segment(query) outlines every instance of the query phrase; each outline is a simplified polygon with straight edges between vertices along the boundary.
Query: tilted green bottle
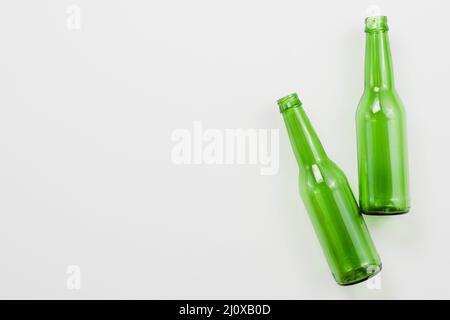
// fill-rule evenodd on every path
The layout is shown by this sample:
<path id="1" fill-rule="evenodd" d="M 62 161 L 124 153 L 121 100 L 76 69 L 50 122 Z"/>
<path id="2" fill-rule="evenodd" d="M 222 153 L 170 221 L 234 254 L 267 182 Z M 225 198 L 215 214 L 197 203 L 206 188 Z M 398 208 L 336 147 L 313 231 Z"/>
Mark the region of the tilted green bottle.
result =
<path id="1" fill-rule="evenodd" d="M 337 282 L 342 285 L 348 285 L 360 282 L 381 271 L 381 262 L 348 183 L 344 174 L 327 156 L 309 120 L 296 93 L 278 100 L 279 109 L 283 116 L 293 150 L 299 166 L 299 185 L 300 193 L 333 275 Z"/>
<path id="2" fill-rule="evenodd" d="M 408 212 L 410 207 L 409 200 L 407 148 L 406 134 L 405 113 L 402 103 L 395 89 L 388 33 L 387 18 L 383 16 L 366 18 L 365 89 L 357 110 L 356 119 L 358 150 L 359 188 L 360 207 L 363 213 L 377 215 L 399 214 Z"/>

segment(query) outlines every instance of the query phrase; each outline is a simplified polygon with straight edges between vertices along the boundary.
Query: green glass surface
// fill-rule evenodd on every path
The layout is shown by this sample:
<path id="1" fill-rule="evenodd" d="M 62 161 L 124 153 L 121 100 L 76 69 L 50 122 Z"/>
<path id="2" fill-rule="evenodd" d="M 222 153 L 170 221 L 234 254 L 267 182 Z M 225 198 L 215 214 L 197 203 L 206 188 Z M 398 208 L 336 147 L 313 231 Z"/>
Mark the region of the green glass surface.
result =
<path id="1" fill-rule="evenodd" d="M 408 212 L 410 207 L 409 200 L 407 148 L 406 134 L 405 111 L 394 85 L 393 69 L 388 34 L 387 18 L 383 16 L 366 18 L 365 89 L 359 104 L 356 115 L 358 154 L 359 184 L 359 197 L 361 211 L 366 214 L 379 215 L 399 214 Z"/>
<path id="2" fill-rule="evenodd" d="M 296 94 L 293 94 L 278 100 L 279 107 L 284 119 L 292 147 L 299 166 L 299 185 L 300 193 L 334 278 L 340 285 L 348 285 L 360 282 L 381 271 L 381 262 L 347 180 L 344 174 L 327 156 Z"/>

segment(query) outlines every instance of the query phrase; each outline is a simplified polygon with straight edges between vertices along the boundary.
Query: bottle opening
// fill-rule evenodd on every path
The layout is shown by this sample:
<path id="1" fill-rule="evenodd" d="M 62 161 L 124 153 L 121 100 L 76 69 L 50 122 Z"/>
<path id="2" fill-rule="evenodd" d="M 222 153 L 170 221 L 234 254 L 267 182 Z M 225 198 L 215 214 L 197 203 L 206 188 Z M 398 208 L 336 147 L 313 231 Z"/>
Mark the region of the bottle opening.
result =
<path id="1" fill-rule="evenodd" d="M 367 17 L 365 21 L 365 32 L 369 33 L 374 32 L 380 32 L 386 31 L 388 30 L 387 17 L 388 16 L 370 16 L 372 17 Z"/>
<path id="2" fill-rule="evenodd" d="M 288 109 L 291 108 L 301 106 L 302 104 L 298 97 L 297 93 L 293 93 L 291 94 L 286 96 L 282 98 L 277 101 L 279 107 L 280 113 L 282 113 Z"/>

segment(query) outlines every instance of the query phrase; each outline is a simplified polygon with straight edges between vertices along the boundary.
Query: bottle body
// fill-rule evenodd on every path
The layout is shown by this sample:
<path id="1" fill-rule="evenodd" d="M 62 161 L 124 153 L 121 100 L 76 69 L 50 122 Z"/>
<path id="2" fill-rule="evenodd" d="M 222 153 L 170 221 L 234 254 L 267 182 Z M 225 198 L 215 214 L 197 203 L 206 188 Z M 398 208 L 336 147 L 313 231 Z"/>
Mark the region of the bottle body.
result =
<path id="1" fill-rule="evenodd" d="M 357 109 L 357 134 L 360 206 L 363 213 L 376 215 L 395 214 L 405 213 L 409 211 L 409 207 L 407 143 L 404 108 L 396 92 L 381 90 L 377 92 L 366 90 Z"/>
<path id="2" fill-rule="evenodd" d="M 409 212 L 409 192 L 407 146 L 405 110 L 395 88 L 386 17 L 372 17 L 366 19 L 365 89 L 357 109 L 356 117 L 359 182 L 359 197 L 360 207 L 363 213 L 376 215 L 399 214 Z"/>
<path id="3" fill-rule="evenodd" d="M 354 284 L 365 280 L 381 270 L 381 262 L 352 192 L 344 174 L 334 163 L 327 159 L 304 170 L 300 173 L 299 183 L 300 193 L 331 270 L 336 282 L 342 285 Z"/>
<path id="4" fill-rule="evenodd" d="M 378 273 L 381 269 L 381 262 L 352 192 L 344 173 L 328 158 L 296 95 L 291 95 L 279 100 L 280 110 L 282 112 L 293 150 L 299 165 L 299 184 L 300 194 L 333 275 L 338 284 L 348 285 L 360 282 Z"/>

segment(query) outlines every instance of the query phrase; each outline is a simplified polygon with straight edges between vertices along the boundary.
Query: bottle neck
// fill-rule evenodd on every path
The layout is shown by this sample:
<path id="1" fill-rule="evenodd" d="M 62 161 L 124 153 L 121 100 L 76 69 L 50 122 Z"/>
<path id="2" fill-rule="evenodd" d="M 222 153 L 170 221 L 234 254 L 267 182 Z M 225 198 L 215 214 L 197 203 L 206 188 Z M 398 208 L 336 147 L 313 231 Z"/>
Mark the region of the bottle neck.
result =
<path id="1" fill-rule="evenodd" d="M 394 89 L 394 83 L 392 61 L 389 40 L 387 30 L 377 30 L 377 31 L 366 32 L 366 46 L 365 69 L 365 85 L 366 89 L 378 88 L 379 89 Z"/>
<path id="2" fill-rule="evenodd" d="M 286 109 L 283 113 L 283 116 L 290 140 L 292 147 L 300 169 L 305 169 L 327 158 L 327 156 L 306 114 L 301 106 Z"/>

